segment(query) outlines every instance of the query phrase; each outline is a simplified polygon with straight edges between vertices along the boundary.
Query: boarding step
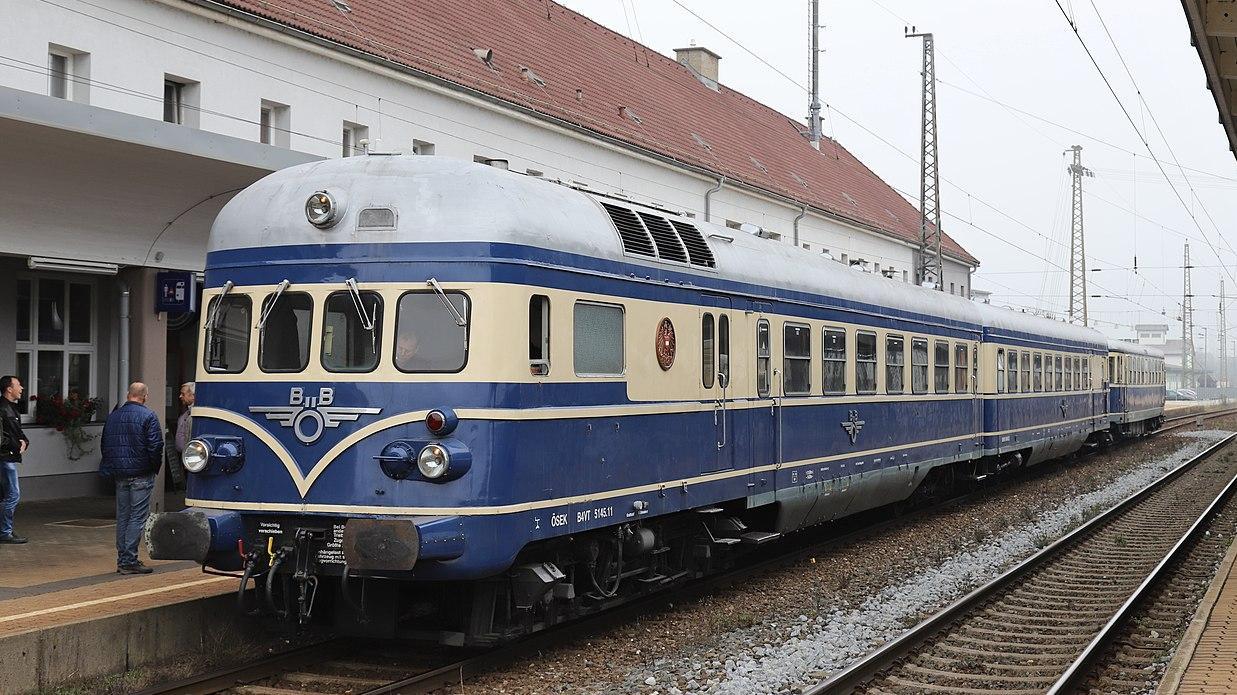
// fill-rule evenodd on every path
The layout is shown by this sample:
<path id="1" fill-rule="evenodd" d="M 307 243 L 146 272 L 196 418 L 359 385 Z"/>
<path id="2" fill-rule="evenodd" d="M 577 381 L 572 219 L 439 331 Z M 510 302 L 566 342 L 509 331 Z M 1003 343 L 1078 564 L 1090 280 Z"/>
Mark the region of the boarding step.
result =
<path id="1" fill-rule="evenodd" d="M 712 539 L 715 544 L 726 545 L 732 545 L 737 544 L 741 542 L 740 538 L 724 537 Z"/>
<path id="2" fill-rule="evenodd" d="M 719 507 L 709 507 L 705 508 L 700 508 L 693 510 L 697 513 L 706 514 L 722 513 L 724 509 Z"/>
<path id="3" fill-rule="evenodd" d="M 750 531 L 741 535 L 740 539 L 742 543 L 750 545 L 761 545 L 765 543 L 773 541 L 780 538 L 781 534 L 776 532 L 756 531 Z"/>

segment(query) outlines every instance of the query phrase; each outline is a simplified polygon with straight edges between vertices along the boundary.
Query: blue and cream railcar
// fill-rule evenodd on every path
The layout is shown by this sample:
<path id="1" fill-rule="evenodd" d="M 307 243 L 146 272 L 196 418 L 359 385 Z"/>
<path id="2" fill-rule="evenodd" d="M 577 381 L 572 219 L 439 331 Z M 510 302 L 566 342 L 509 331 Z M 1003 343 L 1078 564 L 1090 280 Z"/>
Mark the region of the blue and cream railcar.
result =
<path id="1" fill-rule="evenodd" d="M 1108 344 L 1106 375 L 1108 381 L 1107 408 L 1112 429 L 1115 435 L 1126 436 L 1137 436 L 1159 428 L 1163 421 L 1165 394 L 1165 371 L 1163 354 L 1155 348 L 1112 339 Z"/>
<path id="2" fill-rule="evenodd" d="M 985 396 L 984 421 L 984 451 L 989 469 L 1017 465 L 1029 465 L 1070 453 L 1078 449 L 1097 432 L 1108 428 L 1102 370 L 1108 339 L 1094 330 L 979 304 L 985 326 L 982 363 L 986 366 L 981 383 Z"/>
<path id="3" fill-rule="evenodd" d="M 373 155 L 304 165 L 271 174 L 236 196 L 220 213 L 210 237 L 193 442 L 186 449 L 189 510 L 156 517 L 148 535 L 155 557 L 189 559 L 260 578 L 266 606 L 280 615 L 334 614 L 338 622 L 389 635 L 405 623 L 480 642 L 532 629 L 709 570 L 742 549 L 814 523 L 893 503 L 956 477 L 985 475 L 1001 458 L 1028 461 L 1072 447 L 1085 428 L 1090 379 L 1079 362 L 1103 353 L 1097 333 L 997 310 L 839 266 L 789 245 L 494 168 L 438 158 Z M 1019 374 L 1042 359 L 1039 381 L 1007 381 L 1014 351 Z"/>

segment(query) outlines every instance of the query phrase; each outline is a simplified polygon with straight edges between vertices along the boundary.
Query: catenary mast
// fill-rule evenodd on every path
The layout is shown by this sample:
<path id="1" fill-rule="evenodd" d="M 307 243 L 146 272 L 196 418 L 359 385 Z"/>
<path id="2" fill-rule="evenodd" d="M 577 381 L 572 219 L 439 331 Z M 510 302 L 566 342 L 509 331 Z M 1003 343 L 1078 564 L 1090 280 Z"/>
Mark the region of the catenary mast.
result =
<path id="1" fill-rule="evenodd" d="M 917 33 L 913 27 L 905 33 L 908 38 L 919 37 L 923 39 L 921 164 L 920 207 L 921 214 L 919 242 L 916 261 L 916 281 L 921 287 L 933 283 L 937 290 L 943 290 L 944 286 L 941 244 L 942 237 L 939 198 L 938 145 L 934 57 L 934 38 L 932 33 Z"/>

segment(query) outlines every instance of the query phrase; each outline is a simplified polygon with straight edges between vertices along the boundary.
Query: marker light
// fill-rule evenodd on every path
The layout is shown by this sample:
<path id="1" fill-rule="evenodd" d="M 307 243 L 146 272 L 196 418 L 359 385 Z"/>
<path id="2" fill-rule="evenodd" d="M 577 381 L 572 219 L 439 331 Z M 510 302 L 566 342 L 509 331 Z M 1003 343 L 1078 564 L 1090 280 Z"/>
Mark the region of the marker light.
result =
<path id="1" fill-rule="evenodd" d="M 210 446 L 202 440 L 194 439 L 188 442 L 185 447 L 182 454 L 182 463 L 186 470 L 193 473 L 198 473 L 205 469 L 210 459 Z"/>
<path id="2" fill-rule="evenodd" d="M 308 198 L 305 207 L 306 216 L 309 222 L 315 226 L 325 229 L 335 224 L 338 220 L 340 213 L 340 206 L 332 195 L 325 191 L 317 191 Z"/>
<path id="3" fill-rule="evenodd" d="M 450 457 L 445 448 L 437 444 L 429 444 L 420 451 L 417 463 L 419 471 L 428 479 L 437 479 L 446 473 L 450 464 Z"/>
<path id="4" fill-rule="evenodd" d="M 446 416 L 441 410 L 432 410 L 427 414 L 425 422 L 428 430 L 433 434 L 438 434 L 442 432 L 446 426 Z"/>

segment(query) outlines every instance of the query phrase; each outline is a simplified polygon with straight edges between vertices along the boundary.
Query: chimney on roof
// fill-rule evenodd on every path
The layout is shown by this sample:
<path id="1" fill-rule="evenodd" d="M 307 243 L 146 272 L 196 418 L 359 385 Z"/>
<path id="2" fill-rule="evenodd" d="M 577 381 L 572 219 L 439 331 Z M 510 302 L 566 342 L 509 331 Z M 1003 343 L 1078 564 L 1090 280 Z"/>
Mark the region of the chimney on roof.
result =
<path id="1" fill-rule="evenodd" d="M 718 90 L 719 79 L 718 81 L 719 71 L 718 66 L 721 56 L 704 47 L 692 46 L 688 47 L 675 49 L 676 61 L 689 69 L 698 80 L 713 90 Z"/>

